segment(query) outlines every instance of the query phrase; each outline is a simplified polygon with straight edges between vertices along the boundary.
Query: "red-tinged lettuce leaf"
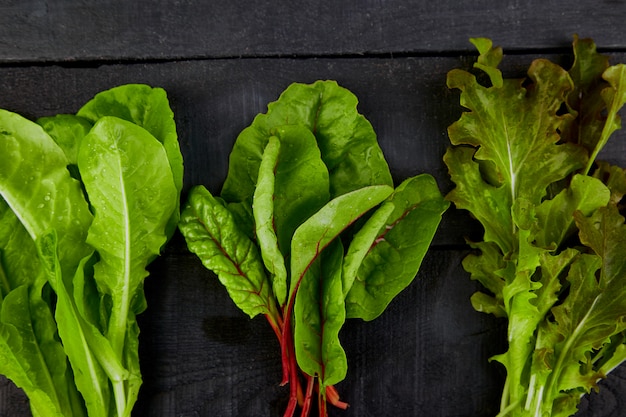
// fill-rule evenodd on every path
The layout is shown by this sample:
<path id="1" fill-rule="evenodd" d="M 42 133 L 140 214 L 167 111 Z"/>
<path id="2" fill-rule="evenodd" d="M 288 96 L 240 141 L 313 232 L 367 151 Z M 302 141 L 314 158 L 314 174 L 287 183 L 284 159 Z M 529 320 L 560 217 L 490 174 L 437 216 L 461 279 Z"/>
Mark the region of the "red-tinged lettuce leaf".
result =
<path id="1" fill-rule="evenodd" d="M 611 338 L 626 330 L 626 322 L 620 318 L 626 317 L 626 286 L 624 282 L 626 275 L 626 259 L 623 254 L 626 250 L 626 227 L 624 219 L 613 204 L 598 210 L 589 217 L 585 217 L 580 211 L 575 213 L 576 222 L 580 230 L 580 240 L 592 249 L 595 254 L 585 254 L 578 257 L 571 267 L 567 279 L 570 285 L 568 295 L 561 304 L 552 309 L 556 325 L 554 329 L 561 336 L 561 341 L 556 345 L 553 375 L 546 386 L 546 394 L 556 398 L 559 392 L 574 389 L 581 389 L 587 392 L 596 385 L 596 380 L 603 376 L 594 366 L 584 366 L 592 353 L 598 351 L 611 342 Z M 603 361 L 611 361 L 608 357 Z"/>
<path id="2" fill-rule="evenodd" d="M 559 129 L 573 116 L 559 114 L 566 95 L 573 88 L 571 79 L 562 68 L 545 60 L 534 60 L 528 71 L 528 83 L 513 79 L 504 80 L 502 86 L 482 87 L 477 81 L 475 76 L 463 70 L 451 70 L 448 75 L 448 87 L 461 89 L 461 105 L 468 109 L 459 120 L 449 127 L 448 131 L 452 145 L 468 145 L 475 147 L 473 155 L 469 150 L 457 151 L 458 155 L 448 153 L 445 159 L 456 187 L 448 196 L 457 206 L 468 210 L 479 219 L 485 228 L 485 240 L 494 240 L 505 253 L 515 248 L 509 212 L 516 199 L 522 198 L 535 205 L 540 203 L 549 185 L 564 178 L 569 174 L 584 165 L 586 155 L 582 149 L 572 144 L 559 144 Z"/>
<path id="3" fill-rule="evenodd" d="M 503 84 L 503 79 L 501 71 L 498 68 L 503 56 L 503 51 L 501 47 L 493 47 L 493 44 L 491 40 L 487 38 L 470 38 L 470 42 L 475 46 L 479 53 L 477 60 L 474 64 L 474 68 L 480 69 L 488 75 L 492 84 L 496 87 L 500 88 Z"/>
<path id="4" fill-rule="evenodd" d="M 445 198 L 453 202 L 457 208 L 469 210 L 473 216 L 484 226 L 484 241 L 496 243 L 502 252 L 508 253 L 514 250 L 517 244 L 512 234 L 514 227 L 511 213 L 512 201 L 511 195 L 505 187 L 497 186 L 487 183 L 481 174 L 480 166 L 473 158 L 475 150 L 467 147 L 454 147 L 448 149 L 443 157 L 452 180 L 457 185 Z"/>
<path id="5" fill-rule="evenodd" d="M 609 189 L 611 193 L 610 201 L 614 204 L 618 204 L 626 194 L 626 171 L 624 168 L 601 161 L 597 161 L 597 168 L 594 170 L 593 177 L 601 180 Z"/>
<path id="6" fill-rule="evenodd" d="M 347 360 L 345 352 L 340 344 L 339 332 L 346 318 L 342 288 L 341 269 L 343 254 L 343 248 L 339 240 L 334 240 L 321 254 L 307 271 L 301 282 L 299 291 L 297 292 L 294 309 L 294 338 L 296 355 L 299 367 L 310 376 L 318 376 L 320 385 L 320 392 L 325 392 L 325 387 L 336 384 L 345 378 L 347 371 Z"/>
<path id="7" fill-rule="evenodd" d="M 497 317 L 506 317 L 507 313 L 504 306 L 503 295 L 503 289 L 506 284 L 503 273 L 506 267 L 506 263 L 498 246 L 492 242 L 470 242 L 470 246 L 474 249 L 478 249 L 480 253 L 472 253 L 465 257 L 462 262 L 463 268 L 470 274 L 470 278 L 481 283 L 492 294 L 487 294 L 479 291 L 473 294 L 471 298 L 472 307 L 477 311 L 494 314 Z"/>
<path id="8" fill-rule="evenodd" d="M 301 125 L 314 134 L 324 162 L 330 174 L 330 190 L 332 198 L 368 185 L 392 185 L 392 180 L 387 163 L 377 142 L 376 135 L 371 125 L 357 110 L 358 99 L 348 90 L 339 86 L 333 81 L 319 81 L 312 84 L 293 83 L 283 92 L 277 101 L 269 104 L 267 113 L 258 115 L 249 128 L 245 129 L 237 139 L 230 156 L 228 175 L 220 195 L 228 202 L 241 202 L 247 200 L 253 194 L 262 153 L 274 128 L 286 125 Z"/>
<path id="9" fill-rule="evenodd" d="M 589 154 L 593 152 L 600 138 L 605 118 L 602 114 L 606 107 L 601 95 L 602 90 L 609 85 L 601 78 L 602 74 L 609 66 L 608 57 L 597 53 L 595 43 L 590 39 L 579 39 L 576 35 L 573 42 L 574 64 L 568 72 L 574 83 L 574 89 L 567 95 L 567 104 L 569 108 L 577 113 L 576 118 L 571 119 L 564 125 L 561 136 L 564 141 L 583 145 Z"/>
<path id="10" fill-rule="evenodd" d="M 408 179 L 401 183 L 387 200 L 394 206 L 393 212 L 387 217 L 384 225 L 378 228 L 378 232 L 360 266 L 346 297 L 347 317 L 372 320 L 380 315 L 395 296 L 413 281 L 441 220 L 442 215 L 450 204 L 443 198 L 433 177 L 425 173 Z M 362 228 L 368 229 L 367 222 Z"/>
<path id="11" fill-rule="evenodd" d="M 564 241 L 569 237 L 576 234 L 577 230 L 573 215 L 575 211 L 580 211 L 585 215 L 589 215 L 597 209 L 606 205 L 609 201 L 610 191 L 600 180 L 590 177 L 577 174 L 573 176 L 570 185 L 552 199 L 543 201 L 536 209 L 536 221 L 533 225 L 533 237 L 535 245 L 545 248 L 559 248 Z"/>
<path id="12" fill-rule="evenodd" d="M 199 257 L 204 266 L 216 274 L 237 306 L 245 313 L 251 317 L 261 314 L 267 314 L 275 318 L 278 312 L 272 293 L 271 285 L 264 269 L 263 262 L 256 246 L 245 233 L 241 231 L 229 210 L 202 186 L 196 186 L 190 191 L 187 203 L 182 213 L 179 227 L 186 240 L 189 249 Z"/>
<path id="13" fill-rule="evenodd" d="M 591 171 L 591 167 L 600 151 L 603 149 L 614 131 L 621 129 L 621 118 L 618 113 L 626 102 L 626 64 L 619 64 L 610 67 L 602 74 L 602 78 L 608 82 L 609 86 L 601 91 L 601 95 L 606 107 L 607 114 L 601 134 L 589 159 L 587 165 L 585 172 L 587 173 Z"/>

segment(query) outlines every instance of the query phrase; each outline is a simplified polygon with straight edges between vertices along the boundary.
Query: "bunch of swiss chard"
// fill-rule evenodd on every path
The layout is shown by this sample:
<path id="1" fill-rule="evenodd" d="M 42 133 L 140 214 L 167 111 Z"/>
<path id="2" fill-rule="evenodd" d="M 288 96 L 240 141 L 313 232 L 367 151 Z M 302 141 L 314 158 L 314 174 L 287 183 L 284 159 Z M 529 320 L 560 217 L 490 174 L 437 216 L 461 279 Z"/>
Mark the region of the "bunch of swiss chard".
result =
<path id="1" fill-rule="evenodd" d="M 181 216 L 180 228 L 191 251 L 197 254 L 207 268 L 215 272 L 237 306 L 251 317 L 264 314 L 279 340 L 282 352 L 283 384 L 290 385 L 290 397 L 285 416 L 293 416 L 299 404 L 303 416 L 309 415 L 316 391 L 319 415 L 327 415 L 327 403 L 345 409 L 334 386 L 346 377 L 347 361 L 338 334 L 346 318 L 373 319 L 380 315 L 393 298 L 413 280 L 448 204 L 443 198 L 434 179 L 425 173 L 408 179 L 394 189 L 390 172 L 370 123 L 356 111 L 357 99 L 353 94 L 331 81 L 319 81 L 313 84 L 293 84 L 238 136 L 230 157 L 229 171 L 219 198 L 200 186 L 193 188 Z"/>
<path id="2" fill-rule="evenodd" d="M 626 359 L 626 230 L 621 202 L 626 191 L 625 169 L 595 159 L 610 137 L 620 126 L 619 110 L 626 101 L 626 65 L 609 66 L 608 57 L 598 54 L 592 40 L 575 38 L 573 43 L 574 61 L 569 71 L 545 59 L 533 60 L 526 79 L 504 79 L 498 66 L 502 58 L 502 49 L 493 47 L 488 39 L 471 40 L 481 53 L 475 66 L 487 76 L 489 85 L 481 85 L 470 72 L 457 69 L 448 73 L 448 87 L 461 90 L 461 105 L 468 109 L 448 130 L 453 146 L 446 152 L 445 161 L 456 188 L 446 197 L 459 208 L 468 210 L 484 227 L 484 241 L 469 243 L 477 251 L 464 259 L 463 266 L 488 292 L 476 292 L 471 299 L 474 309 L 508 319 L 508 350 L 492 359 L 503 364 L 507 372 L 499 416 L 559 417 L 574 415 L 582 395 L 597 387 L 597 382 Z"/>
<path id="3" fill-rule="evenodd" d="M 29 398 L 33 417 L 130 417 L 142 381 L 139 367 L 137 315 L 147 308 L 142 286 L 147 267 L 178 226 L 183 166 L 172 112 L 164 90 L 142 85 L 125 85 L 98 94 L 74 115 L 66 114 L 43 118 L 33 122 L 15 113 L 0 109 L 0 372 L 22 388 Z"/>

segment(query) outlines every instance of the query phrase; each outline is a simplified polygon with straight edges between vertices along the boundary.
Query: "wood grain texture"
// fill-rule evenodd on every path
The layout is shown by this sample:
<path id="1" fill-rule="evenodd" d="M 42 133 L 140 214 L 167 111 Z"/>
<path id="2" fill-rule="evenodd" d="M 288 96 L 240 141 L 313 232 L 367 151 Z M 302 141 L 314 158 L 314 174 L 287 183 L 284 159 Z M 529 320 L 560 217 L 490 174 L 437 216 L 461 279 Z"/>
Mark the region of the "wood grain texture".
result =
<path id="1" fill-rule="evenodd" d="M 567 48 L 574 33 L 595 38 L 599 45 L 606 48 L 626 48 L 626 34 L 620 28 L 626 19 L 626 5 L 623 0 L 576 2 L 536 0 L 525 1 L 511 0 L 475 0 L 470 3 L 454 0 L 364 0 L 357 2 L 326 0 L 313 2 L 301 0 L 282 1 L 262 0 L 253 2 L 242 0 L 137 0 L 133 1 L 119 0 L 94 1 L 84 0 L 5 0 L 0 3 L 0 60 L 5 62 L 84 61 L 121 59 L 130 60 L 222 57 L 301 56 L 379 54 L 385 55 L 413 53 L 437 54 L 447 51 L 470 51 L 469 37 L 484 36 L 491 37 L 509 50 Z"/>
<path id="2" fill-rule="evenodd" d="M 604 2 L 602 7 L 565 8 L 562 1 L 500 2 L 476 1 L 471 8 L 450 0 L 435 2 L 364 1 L 358 6 L 324 0 L 315 6 L 296 1 L 277 12 L 270 2 L 260 2 L 252 14 L 248 2 L 154 1 L 150 13 L 145 1 L 66 2 L 29 0 L 0 3 L 0 106 L 31 118 L 74 111 L 99 91 L 125 83 L 145 83 L 166 88 L 176 117 L 185 165 L 185 190 L 199 183 L 218 193 L 227 172 L 228 155 L 238 133 L 291 83 L 333 78 L 360 97 L 359 109 L 372 122 L 396 182 L 421 172 L 433 173 L 444 192 L 452 188 L 441 158 L 448 144 L 445 128 L 460 116 L 458 93 L 445 88 L 445 73 L 454 68 L 470 68 L 474 58 L 467 51 L 467 36 L 486 35 L 518 53 L 506 57 L 503 66 L 507 75 L 521 75 L 537 53 L 563 63 L 572 61 L 569 55 L 545 55 L 554 48 L 568 47 L 573 31 L 592 36 L 606 48 L 626 48 L 623 32 L 612 27 L 625 19 L 623 1 Z M 497 412 L 503 373 L 486 359 L 504 350 L 504 322 L 473 311 L 468 298 L 477 288 L 459 264 L 466 251 L 463 239 L 481 232 L 464 212 L 448 211 L 416 281 L 396 299 L 382 317 L 372 322 L 349 321 L 340 335 L 349 359 L 348 377 L 337 387 L 351 409 L 331 411 L 331 417 L 414 417 L 493 417 Z M 288 391 L 278 385 L 281 376 L 279 348 L 272 331 L 262 318 L 251 320 L 236 309 L 219 283 L 187 250 L 179 234 L 154 264 L 145 285 L 149 308 L 140 318 L 142 371 L 145 379 L 134 417 L 281 417 Z M 626 406 L 626 369 L 623 365 L 601 384 L 600 392 L 584 398 L 578 417 L 623 417 Z M 29 417 L 26 397 L 6 380 L 0 378 L 0 417 Z M 626 132 L 619 132 L 602 157 L 626 166 Z M 615 53 L 612 62 L 626 62 L 626 53 Z M 536 49 L 533 56 L 519 53 L 520 49 Z"/>

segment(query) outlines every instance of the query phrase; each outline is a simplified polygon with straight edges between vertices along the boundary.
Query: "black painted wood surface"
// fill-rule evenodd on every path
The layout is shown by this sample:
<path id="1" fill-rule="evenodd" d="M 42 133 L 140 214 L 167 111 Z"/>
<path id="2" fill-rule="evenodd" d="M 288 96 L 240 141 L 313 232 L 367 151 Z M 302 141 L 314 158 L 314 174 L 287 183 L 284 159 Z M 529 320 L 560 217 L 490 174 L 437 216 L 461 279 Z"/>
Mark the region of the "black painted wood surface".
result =
<path id="1" fill-rule="evenodd" d="M 595 38 L 600 48 L 610 53 L 614 63 L 626 61 L 625 1 L 583 2 L 575 7 L 563 0 L 527 1 L 440 1 L 282 2 L 161 0 L 101 1 L 22 0 L 0 2 L 0 106 L 31 118 L 74 111 L 97 92 L 124 83 L 145 83 L 166 88 L 174 111 L 185 162 L 185 189 L 201 183 L 217 193 L 226 175 L 228 155 L 238 133 L 291 83 L 333 78 L 360 97 L 359 110 L 372 122 L 396 182 L 421 172 L 433 173 L 444 192 L 452 188 L 441 158 L 448 144 L 445 128 L 460 116 L 457 92 L 446 90 L 445 74 L 454 67 L 469 68 L 475 56 L 467 37 L 488 36 L 510 53 L 501 66 L 508 75 L 521 75 L 533 58 L 544 55 L 565 65 L 572 60 L 569 47 L 573 33 Z M 504 322 L 473 311 L 468 299 L 477 288 L 459 264 L 467 250 L 463 239 L 479 232 L 467 213 L 449 210 L 415 282 L 401 294 L 381 317 L 372 322 L 348 321 L 340 335 L 350 361 L 348 375 L 338 387 L 343 399 L 352 405 L 347 411 L 331 410 L 331 416 L 456 417 L 495 417 L 504 374 L 497 364 L 487 362 L 489 357 L 505 350 Z M 145 285 L 149 308 L 141 317 L 141 362 L 145 381 L 133 416 L 140 417 L 273 417 L 282 415 L 288 392 L 280 386 L 280 348 L 264 318 L 250 319 L 236 309 L 217 280 L 188 250 L 178 234 L 153 266 Z M 584 398 L 578 417 L 626 417 L 626 366 L 622 366 L 601 384 L 601 391 Z M 29 417 L 27 398 L 9 382 L 0 378 L 0 417 Z M 626 133 L 621 132 L 603 156 L 626 166 Z"/>

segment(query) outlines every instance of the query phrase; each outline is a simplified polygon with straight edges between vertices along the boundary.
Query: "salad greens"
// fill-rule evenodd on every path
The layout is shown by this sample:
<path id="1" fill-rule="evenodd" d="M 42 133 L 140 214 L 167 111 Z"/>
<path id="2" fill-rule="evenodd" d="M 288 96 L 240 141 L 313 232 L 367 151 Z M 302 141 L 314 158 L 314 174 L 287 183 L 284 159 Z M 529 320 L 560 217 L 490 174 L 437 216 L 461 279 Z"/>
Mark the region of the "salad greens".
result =
<path id="1" fill-rule="evenodd" d="M 283 384 L 289 383 L 291 396 L 284 416 L 293 416 L 299 403 L 303 417 L 308 415 L 313 404 L 313 392 L 317 390 L 319 416 L 327 415 L 327 403 L 345 408 L 334 386 L 346 377 L 347 360 L 338 336 L 346 318 L 373 319 L 380 315 L 392 299 L 413 280 L 447 206 L 432 176 L 424 174 L 408 179 L 394 190 L 390 172 L 371 125 L 357 110 L 357 97 L 332 81 L 319 81 L 312 84 L 294 83 L 238 136 L 231 154 L 228 174 L 219 197 L 215 197 L 203 186 L 193 187 L 182 212 L 179 226 L 191 251 L 197 255 L 205 266 L 216 274 L 237 306 L 251 317 L 264 314 L 280 342 L 283 366 Z"/>
<path id="2" fill-rule="evenodd" d="M 173 117 L 164 90 L 143 85 L 124 85 L 98 94 L 75 115 L 60 115 L 40 119 L 35 123 L 7 110 L 0 110 L 0 294 L 0 372 L 24 390 L 29 398 L 33 415 L 39 417 L 58 416 L 123 417 L 130 416 L 142 381 L 139 367 L 137 315 L 147 308 L 142 285 L 147 273 L 146 268 L 174 232 L 178 220 L 183 168 Z"/>
<path id="3" fill-rule="evenodd" d="M 483 241 L 469 243 L 477 251 L 464 259 L 463 266 L 487 290 L 473 295 L 471 301 L 476 310 L 508 319 L 508 350 L 492 358 L 505 366 L 507 373 L 499 416 L 559 417 L 574 415 L 582 395 L 598 388 L 597 382 L 626 359 L 625 333 L 626 329 L 626 228 L 621 201 L 626 191 L 625 169 L 595 160 L 612 133 L 621 127 L 618 111 L 626 101 L 626 65 L 609 66 L 608 58 L 597 53 L 592 40 L 574 38 L 573 47 L 575 60 L 569 71 L 545 59 L 533 60 L 526 79 L 505 79 L 498 68 L 503 49 L 493 47 L 490 39 L 472 39 L 480 54 L 475 67 L 487 75 L 488 82 L 483 86 L 472 73 L 458 69 L 448 72 L 448 87 L 461 90 L 460 104 L 468 110 L 448 129 L 452 146 L 443 157 L 456 187 L 447 196 L 458 208 L 468 210 L 484 227 Z"/>

